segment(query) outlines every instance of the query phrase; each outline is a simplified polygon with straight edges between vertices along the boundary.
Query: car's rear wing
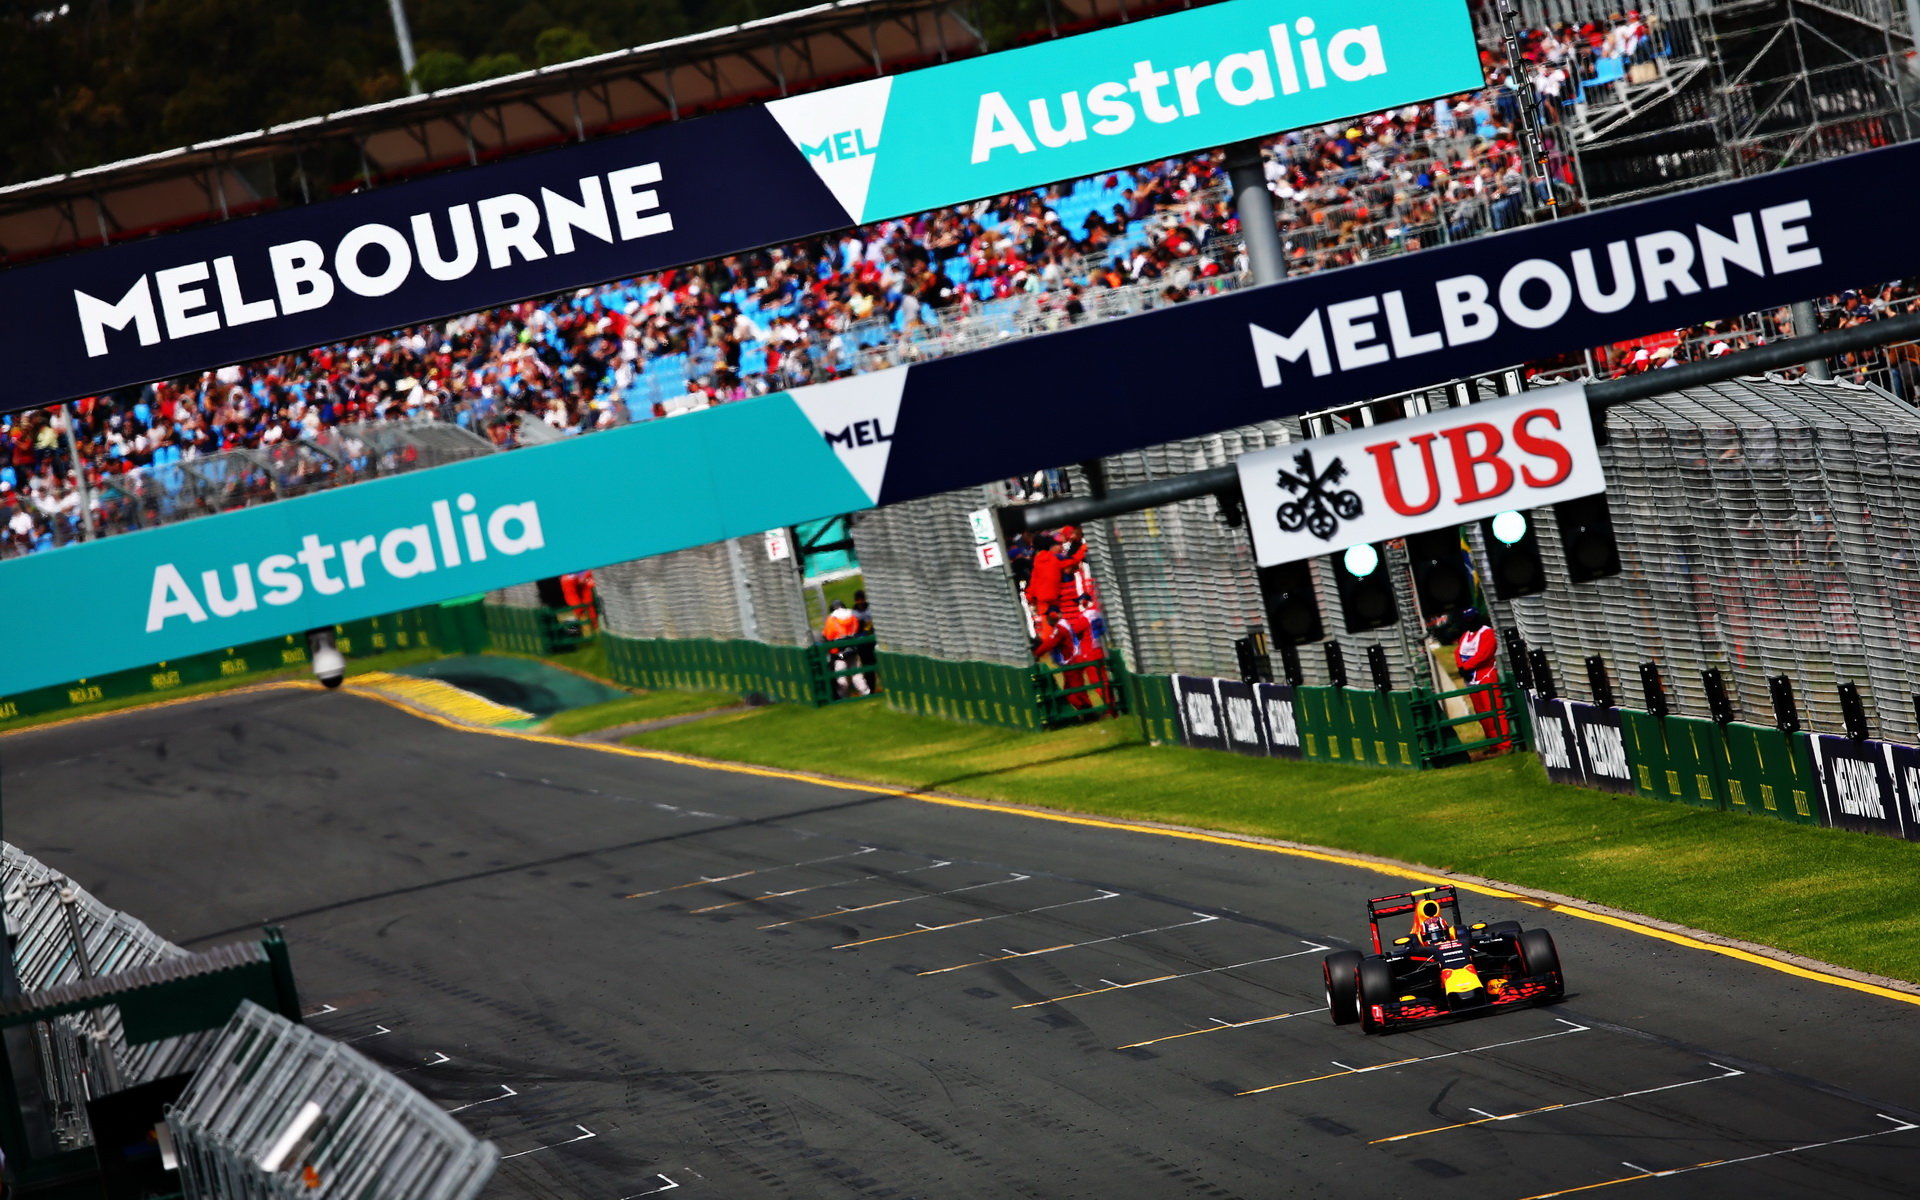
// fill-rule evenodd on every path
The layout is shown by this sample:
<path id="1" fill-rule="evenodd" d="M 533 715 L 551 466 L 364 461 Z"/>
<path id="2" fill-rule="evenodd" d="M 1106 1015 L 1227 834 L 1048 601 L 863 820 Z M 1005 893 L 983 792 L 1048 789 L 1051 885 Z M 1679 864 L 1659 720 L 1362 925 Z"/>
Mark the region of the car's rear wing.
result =
<path id="1" fill-rule="evenodd" d="M 1378 925 L 1381 920 L 1413 913 L 1421 901 L 1430 900 L 1437 902 L 1448 916 L 1448 924 L 1459 929 L 1462 923 L 1455 886 L 1443 884 L 1395 895 L 1373 898 L 1368 901 L 1368 919 L 1375 953 L 1382 953 L 1383 946 Z"/>

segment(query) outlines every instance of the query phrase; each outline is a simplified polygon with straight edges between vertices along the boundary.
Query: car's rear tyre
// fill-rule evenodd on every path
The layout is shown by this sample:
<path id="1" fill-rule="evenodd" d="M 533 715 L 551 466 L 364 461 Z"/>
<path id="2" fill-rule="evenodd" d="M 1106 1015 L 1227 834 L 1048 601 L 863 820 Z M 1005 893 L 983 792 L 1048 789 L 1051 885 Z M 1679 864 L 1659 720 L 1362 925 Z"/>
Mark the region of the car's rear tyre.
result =
<path id="1" fill-rule="evenodd" d="M 1341 951 L 1326 956 L 1323 965 L 1326 999 L 1331 1020 L 1336 1025 L 1350 1025 L 1359 1019 L 1356 971 L 1363 957 L 1359 952 Z"/>
<path id="2" fill-rule="evenodd" d="M 1518 940 L 1523 970 L 1528 975 L 1549 975 L 1550 980 L 1544 1001 L 1560 1000 L 1564 994 L 1564 979 L 1555 944 L 1549 932 L 1542 929 L 1523 930 Z"/>
<path id="3" fill-rule="evenodd" d="M 1360 959 L 1355 972 L 1359 1020 L 1364 1032 L 1375 1035 L 1387 1029 L 1386 1023 L 1373 1019 L 1372 1006 L 1392 1002 L 1395 996 L 1392 967 L 1383 959 L 1370 957 Z"/>

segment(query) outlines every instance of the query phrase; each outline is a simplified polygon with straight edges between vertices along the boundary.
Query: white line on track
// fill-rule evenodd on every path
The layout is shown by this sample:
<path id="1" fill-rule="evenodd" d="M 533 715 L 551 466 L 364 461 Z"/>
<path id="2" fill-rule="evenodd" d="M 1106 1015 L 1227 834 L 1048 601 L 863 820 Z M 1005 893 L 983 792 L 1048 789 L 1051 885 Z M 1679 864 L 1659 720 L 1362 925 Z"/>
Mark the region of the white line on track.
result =
<path id="1" fill-rule="evenodd" d="M 517 1096 L 519 1093 L 508 1085 L 501 1084 L 503 1094 L 467 1104 L 447 1111 L 450 1113 L 455 1113 L 478 1106 Z"/>
<path id="2" fill-rule="evenodd" d="M 783 864 L 716 877 L 704 877 L 663 888 L 626 894 L 624 898 L 630 899 L 643 898 L 677 890 L 720 883 L 785 870 L 843 860 L 874 852 L 879 848 L 868 846 L 855 851 L 816 859 Z"/>
<path id="3" fill-rule="evenodd" d="M 594 1138 L 598 1135 L 588 1130 L 582 1125 L 576 1124 L 575 1128 L 581 1131 L 580 1136 L 518 1152 L 502 1156 L 501 1161 L 528 1155 L 539 1151 Z"/>
<path id="4" fill-rule="evenodd" d="M 836 950 L 849 949 L 924 933 L 937 932 L 1093 902 L 1116 898 L 1120 893 L 1102 890 L 1098 895 L 1024 910 L 968 919 L 935 926 L 922 925 L 912 930 L 868 938 L 835 946 Z"/>
<path id="5" fill-rule="evenodd" d="M 1719 1075 L 1577 1101 L 1558 1103 L 1497 1115 L 1487 1114 L 1478 1109 L 1469 1110 L 1482 1114 L 1481 1119 L 1381 1138 L 1374 1139 L 1368 1144 L 1384 1144 L 1454 1130 L 1478 1126 L 1491 1122 L 1502 1122 L 1553 1111 L 1565 1110 L 1652 1094 L 1742 1076 L 1745 1072 L 1713 1063 L 1707 1064 L 1724 1072 Z"/>
<path id="6" fill-rule="evenodd" d="M 764 930 L 867 911 L 896 905 L 924 900 L 1028 880 L 1032 876 L 1015 873 L 1006 878 L 932 893 L 919 894 L 878 902 L 871 904 L 840 909 L 803 918 L 795 918 L 757 927 Z"/>
<path id="7" fill-rule="evenodd" d="M 1738 1157 L 1706 1161 L 1685 1166 L 1651 1172 L 1626 1161 L 1621 1164 L 1641 1173 L 1530 1196 L 1523 1200 L 1542 1200 L 1644 1179 L 1664 1178 L 1716 1167 L 1745 1163 L 1859 1141 L 1920 1128 L 1920 1125 L 1877 1113 L 1878 1117 L 1893 1124 L 1894 1128 L 1877 1130 L 1862 1134 Z"/>
<path id="8" fill-rule="evenodd" d="M 1209 1018 L 1217 1023 L 1213 1027 L 1172 1034 L 1115 1047 L 1121 1050 L 1148 1046 L 1178 1039 L 1259 1025 L 1323 1011 L 1325 1006 L 1317 1006 L 1311 1009 L 1271 1015 L 1238 1022 L 1226 1022 L 1216 1018 Z"/>
<path id="9" fill-rule="evenodd" d="M 1022 1009 L 1111 992 L 1122 991 L 1154 984 L 1239 969 L 1327 950 L 1326 946 L 1306 942 L 1307 949 L 1218 967 L 1165 975 L 1123 984 L 1112 984 L 1108 986 L 1015 1005 L 1014 1009 Z"/>
<path id="10" fill-rule="evenodd" d="M 1313 1082 L 1374 1072 L 1413 1064 L 1433 1061 L 1554 1038 L 1580 1032 L 1590 1031 L 1588 1027 L 1557 1017 L 1553 1019 L 1569 1028 L 1540 1035 L 1426 1056 L 1418 1056 L 1360 1068 L 1348 1067 L 1337 1062 L 1331 1064 L 1343 1068 L 1337 1072 L 1278 1083 L 1235 1093 L 1241 1096 L 1253 1095 Z"/>
<path id="11" fill-rule="evenodd" d="M 1022 952 L 1015 952 L 1003 947 L 1000 955 L 945 967 L 919 972 L 923 976 L 934 975 L 982 965 L 1108 943 L 1202 924 L 1217 920 L 1219 916 L 1195 913 L 1197 920 L 1189 921 L 1076 943 L 1070 943 Z"/>
<path id="12" fill-rule="evenodd" d="M 451 1061 L 450 1057 L 441 1052 L 434 1052 L 435 1056 L 432 1060 L 410 1067 L 397 1069 L 391 1072 L 396 1075 L 438 1066 Z"/>
<path id="13" fill-rule="evenodd" d="M 751 903 L 784 898 L 820 890 L 846 886 L 852 884 L 890 878 L 885 874 L 875 872 L 864 876 L 764 894 L 690 910 L 690 915 L 702 914 Z M 891 873 L 891 875 L 904 875 L 951 866 L 950 861 L 937 861 L 926 866 Z"/>
<path id="14" fill-rule="evenodd" d="M 637 1200 L 641 1197 L 653 1195 L 678 1188 L 682 1185 L 663 1173 L 658 1173 L 653 1177 L 663 1182 L 663 1186 L 653 1188 L 620 1198 L 620 1200 Z"/>
<path id="15" fill-rule="evenodd" d="M 390 1034 L 392 1030 L 376 1022 L 375 1032 L 358 1036 L 354 1038 L 343 1039 L 343 1044 L 366 1040 Z"/>

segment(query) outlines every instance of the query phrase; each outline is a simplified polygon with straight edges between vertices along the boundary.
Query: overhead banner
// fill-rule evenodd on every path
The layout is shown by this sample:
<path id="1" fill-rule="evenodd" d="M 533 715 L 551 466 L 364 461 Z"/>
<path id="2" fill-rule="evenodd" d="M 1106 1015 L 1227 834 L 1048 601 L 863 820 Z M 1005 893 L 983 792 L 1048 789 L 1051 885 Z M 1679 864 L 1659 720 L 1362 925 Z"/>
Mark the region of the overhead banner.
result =
<path id="1" fill-rule="evenodd" d="M 1310 558 L 1360 543 L 1377 542 L 1602 492 L 1605 482 L 1583 387 L 1568 385 L 1437 412 L 1246 454 L 1236 464 L 1258 564 L 1263 567 Z"/>
<path id="2" fill-rule="evenodd" d="M 348 198 L 211 226 L 15 269 L 0 276 L 1 340 L 15 369 L 1 412 L 400 327 L 1192 151 L 1482 86 L 1479 57 L 1465 0 L 1230 0 L 1206 7 L 364 192 Z"/>
<path id="3" fill-rule="evenodd" d="M 772 102 L 767 108 L 856 221 L 866 222 L 1004 193 L 1482 87 L 1484 80 L 1468 7 L 1462 0 L 1230 0 L 1218 4 L 914 72 Z"/>
<path id="4" fill-rule="evenodd" d="M 85 604 L 87 639 L 19 639 L 0 660 L 0 694 L 450 598 L 482 590 L 1022 475 L 1047 462 L 1076 462 L 1472 376 L 1560 351 L 1840 290 L 1867 280 L 1920 272 L 1920 234 L 1897 222 L 1862 235 L 1857 197 L 1920 190 L 1919 142 L 1037 337 L 947 358 L 172 526 L 0 562 L 0 590 L 19 611 L 66 602 Z M 18 338 L 13 401 L 31 391 L 16 381 L 44 361 L 31 333 L 59 310 L 57 291 L 11 299 L 5 336 Z M 1100 419 L 1060 424 L 1044 447 L 1006 432 L 1032 426 L 1036 396 L 1085 396 Z M 540 547 L 503 515 L 498 534 L 515 552 L 489 550 L 494 511 L 532 500 L 543 509 Z M 1440 434 L 1431 446 L 1436 481 L 1460 489 L 1459 465 Z M 1407 499 L 1424 499 L 1425 455 L 1403 446 Z M 388 564 L 388 533 L 425 526 L 434 569 L 398 534 Z M 1507 461 L 1508 469 L 1551 473 L 1552 454 Z M 480 523 L 484 560 L 466 553 L 467 518 Z M 176 564 L 181 585 L 165 592 L 157 565 Z M 179 610 L 148 629 L 155 598 Z M 256 589 L 242 594 L 232 568 L 246 564 Z M 1476 422 L 1499 410 L 1491 404 L 1456 411 Z M 191 587 L 205 619 L 193 621 L 182 588 Z M 1546 392 L 1508 398 L 1524 413 Z M 303 577 L 297 592 L 285 582 L 290 557 Z M 220 578 L 219 599 L 206 592 L 205 571 Z M 1475 459 L 1482 441 L 1468 436 L 1464 462 Z M 364 582 L 338 575 L 356 560 Z M 433 502 L 448 501 L 448 535 Z M 1475 465 L 1476 485 L 1499 469 Z M 1 290 L 25 275 L 0 275 Z"/>
<path id="5" fill-rule="evenodd" d="M 845 436 L 860 412 L 882 410 L 899 374 L 882 372 L 812 389 L 805 398 L 785 395 L 469 460 L 0 562 L 0 591 L 16 609 L 36 600 L 84 614 L 85 636 L 16 638 L 0 656 L 0 696 L 457 597 L 869 507 L 873 496 L 860 482 L 864 451 Z"/>

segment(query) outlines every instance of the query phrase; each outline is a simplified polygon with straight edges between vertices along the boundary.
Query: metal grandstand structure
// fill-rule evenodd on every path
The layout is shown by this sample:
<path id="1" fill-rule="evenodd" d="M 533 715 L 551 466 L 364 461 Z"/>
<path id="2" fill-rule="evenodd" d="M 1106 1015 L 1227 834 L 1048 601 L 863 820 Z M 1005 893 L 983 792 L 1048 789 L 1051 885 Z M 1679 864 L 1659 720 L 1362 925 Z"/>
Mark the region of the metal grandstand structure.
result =
<path id="1" fill-rule="evenodd" d="M 1913 73 L 1908 9 L 1896 0 L 1651 0 L 1640 5 L 1649 36 L 1629 62 L 1583 62 L 1570 120 L 1584 200 L 1602 206 L 1746 176 L 1910 139 L 1920 130 L 1915 117 L 1920 78 Z M 1521 0 L 1528 21 L 1538 26 L 1607 21 L 1619 8 L 1596 0 Z"/>
<path id="2" fill-rule="evenodd" d="M 928 65 L 1002 48 L 988 45 L 974 4 L 953 0 L 838 0 L 759 20 L 417 96 L 409 96 L 0 188 L 0 264 L 102 245 L 120 239 L 309 202 L 414 176 Z M 1044 0 L 1037 36 L 1050 38 L 1191 5 L 1160 0 Z"/>

